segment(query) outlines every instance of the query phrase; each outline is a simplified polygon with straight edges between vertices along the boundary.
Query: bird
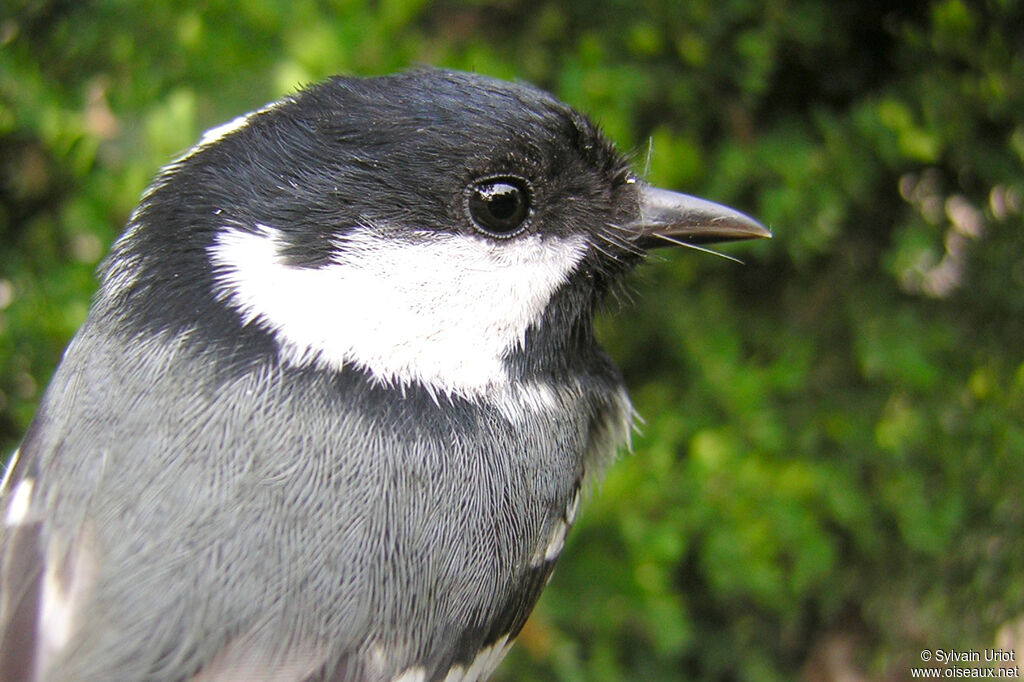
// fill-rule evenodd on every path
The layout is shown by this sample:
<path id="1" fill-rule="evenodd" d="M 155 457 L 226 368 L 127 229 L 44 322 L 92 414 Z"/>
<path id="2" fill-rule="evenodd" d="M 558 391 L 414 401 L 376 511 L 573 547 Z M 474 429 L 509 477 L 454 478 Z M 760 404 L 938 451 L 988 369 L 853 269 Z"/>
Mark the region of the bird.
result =
<path id="1" fill-rule="evenodd" d="M 159 172 L 98 269 L 99 287 L 84 323 L 70 342 L 0 486 L 0 679 L 12 681 L 309 682 L 471 682 L 488 678 L 506 653 L 550 578 L 585 491 L 626 443 L 635 416 L 620 373 L 594 337 L 593 315 L 652 248 L 770 237 L 759 221 L 726 206 L 650 185 L 586 116 L 530 84 L 423 66 L 383 77 L 332 77 L 205 133 L 196 145 Z"/>

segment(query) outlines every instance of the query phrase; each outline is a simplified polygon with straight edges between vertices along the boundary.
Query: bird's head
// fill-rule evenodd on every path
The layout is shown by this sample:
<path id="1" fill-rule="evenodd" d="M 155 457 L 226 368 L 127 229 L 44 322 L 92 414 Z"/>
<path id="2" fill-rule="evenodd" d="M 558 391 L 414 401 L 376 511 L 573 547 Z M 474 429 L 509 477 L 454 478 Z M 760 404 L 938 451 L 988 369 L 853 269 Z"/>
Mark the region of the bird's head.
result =
<path id="1" fill-rule="evenodd" d="M 754 220 L 717 204 L 650 187 L 632 174 L 625 160 L 586 118 L 538 89 L 469 74 L 437 70 L 420 70 L 394 76 L 368 79 L 335 78 L 211 131 L 189 153 L 166 169 L 145 196 L 107 262 L 101 296 L 135 332 L 192 334 L 222 345 L 250 343 L 289 364 L 356 368 L 385 384 L 421 384 L 434 393 L 477 397 L 507 382 L 518 371 L 556 371 L 593 345 L 589 327 L 594 306 L 653 245 L 675 241 L 695 243 L 769 236 Z"/>

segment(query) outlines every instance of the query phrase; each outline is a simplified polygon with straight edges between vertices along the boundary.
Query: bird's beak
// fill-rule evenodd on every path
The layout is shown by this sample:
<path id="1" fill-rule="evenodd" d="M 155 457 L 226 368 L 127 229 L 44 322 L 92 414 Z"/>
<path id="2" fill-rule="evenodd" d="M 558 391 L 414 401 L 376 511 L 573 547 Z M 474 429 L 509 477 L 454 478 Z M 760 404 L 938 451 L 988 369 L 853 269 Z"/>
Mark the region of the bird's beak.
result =
<path id="1" fill-rule="evenodd" d="M 699 244 L 759 238 L 771 238 L 771 232 L 754 219 L 738 211 L 716 203 L 695 197 L 641 184 L 639 188 L 639 219 L 635 226 L 638 245 L 644 248 L 669 246 L 674 243 Z"/>

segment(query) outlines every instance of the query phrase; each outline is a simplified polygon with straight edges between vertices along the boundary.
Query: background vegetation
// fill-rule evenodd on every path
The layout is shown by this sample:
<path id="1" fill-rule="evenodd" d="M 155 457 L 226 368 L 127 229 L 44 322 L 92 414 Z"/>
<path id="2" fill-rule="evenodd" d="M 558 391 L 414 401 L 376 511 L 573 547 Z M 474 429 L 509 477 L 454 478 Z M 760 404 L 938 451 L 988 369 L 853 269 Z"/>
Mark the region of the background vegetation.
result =
<path id="1" fill-rule="evenodd" d="M 690 252 L 662 252 L 635 277 L 636 301 L 603 320 L 603 335 L 626 374 L 645 425 L 589 505 L 544 599 L 499 680 L 670 680 L 903 679 L 923 648 L 981 649 L 998 641 L 1024 659 L 1024 640 L 1011 638 L 1024 612 L 1024 475 L 1024 8 L 1014 0 L 905 2 L 788 0 L 576 1 L 277 0 L 172 2 L 6 0 L 0 12 L 0 444 L 8 452 L 23 432 L 62 349 L 86 314 L 96 266 L 156 169 L 192 144 L 203 130 L 332 73 L 380 74 L 423 62 L 532 81 L 593 115 L 653 182 L 739 206 L 775 229 L 773 242 L 728 247 L 746 266 Z"/>

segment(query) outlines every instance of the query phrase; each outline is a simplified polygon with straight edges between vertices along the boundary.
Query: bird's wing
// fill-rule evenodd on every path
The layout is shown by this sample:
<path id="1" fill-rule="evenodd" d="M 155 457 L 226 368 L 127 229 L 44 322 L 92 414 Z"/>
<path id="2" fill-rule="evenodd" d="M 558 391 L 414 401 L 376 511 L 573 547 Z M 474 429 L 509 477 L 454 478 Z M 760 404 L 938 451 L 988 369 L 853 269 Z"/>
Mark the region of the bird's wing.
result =
<path id="1" fill-rule="evenodd" d="M 2 523 L 0 530 L 0 680 L 32 680 L 44 654 L 43 643 L 48 637 L 40 631 L 42 615 L 45 567 L 41 520 L 33 513 L 32 502 L 35 479 L 31 472 L 31 454 L 19 449 L 10 457 L 0 489 L 0 516 Z"/>
<path id="2" fill-rule="evenodd" d="M 69 542 L 48 542 L 46 538 L 54 534 L 47 530 L 33 498 L 38 493 L 31 450 L 24 445 L 11 456 L 0 488 L 0 680 L 7 682 L 28 682 L 42 679 L 47 668 L 82 625 L 82 611 L 96 574 L 96 556 L 84 531 Z M 239 635 L 191 678 L 191 682 L 241 682 L 256 679 L 266 682 L 300 682 L 313 676 L 324 664 L 326 652 L 297 646 L 286 652 L 262 650 L 252 633 Z"/>
<path id="3" fill-rule="evenodd" d="M 211 413 L 192 383 L 182 390 L 153 391 L 151 386 L 177 348 L 160 347 L 148 353 L 124 354 L 120 339 L 104 336 L 104 327 L 94 326 L 78 334 L 65 356 L 19 449 L 11 456 L 0 487 L 0 681 L 31 682 L 45 678 L 48 670 L 61 679 L 132 679 L 161 668 L 169 679 L 202 682 L 265 679 L 269 682 L 303 682 L 322 668 L 329 653 L 296 632 L 277 638 L 273 627 L 261 626 L 260 586 L 248 590 L 236 570 L 224 580 L 237 590 L 230 595 L 213 592 L 212 597 L 227 600 L 228 606 L 204 603 L 199 597 L 187 600 L 189 586 L 206 579 L 194 562 L 222 560 L 209 546 L 202 555 L 186 544 L 168 544 L 165 528 L 209 521 L 216 511 L 203 506 L 206 496 L 186 510 L 177 496 L 167 499 L 141 493 L 142 488 L 175 490 L 187 497 L 203 485 L 202 479 L 178 486 L 183 471 L 166 466 L 170 460 L 185 468 L 212 452 L 195 444 Z M 231 610 L 223 629 L 209 632 L 210 612 Z M 162 427 L 177 438 L 160 446 L 152 433 Z M 221 513 L 219 531 L 231 527 Z M 155 425 L 149 432 L 137 427 L 147 421 Z M 174 376 L 184 385 L 183 370 Z M 237 390 L 249 396 L 248 384 Z M 127 413 L 138 419 L 125 422 Z"/>

